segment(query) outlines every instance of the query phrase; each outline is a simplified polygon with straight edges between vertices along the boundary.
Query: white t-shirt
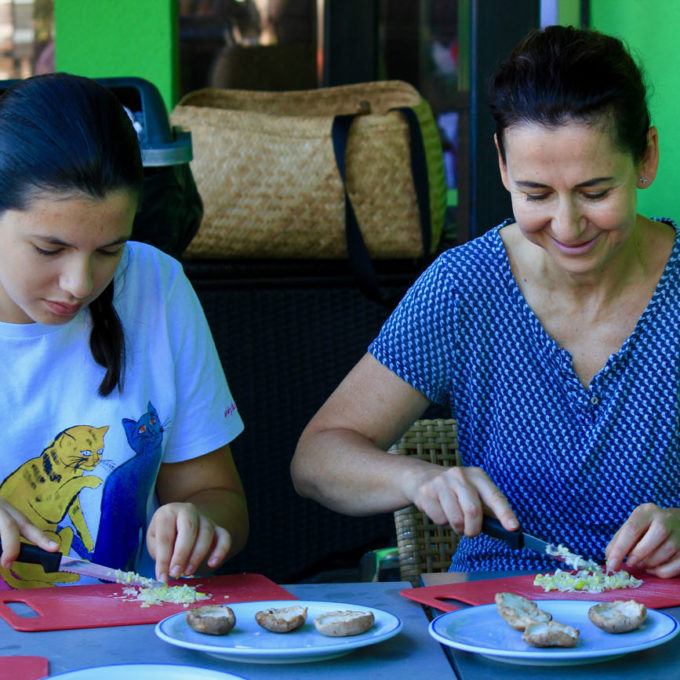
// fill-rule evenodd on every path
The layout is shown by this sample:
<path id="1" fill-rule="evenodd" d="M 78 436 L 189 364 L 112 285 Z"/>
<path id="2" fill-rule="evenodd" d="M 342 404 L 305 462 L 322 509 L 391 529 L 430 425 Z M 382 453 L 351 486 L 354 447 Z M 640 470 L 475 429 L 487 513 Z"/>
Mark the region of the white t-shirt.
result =
<path id="1" fill-rule="evenodd" d="M 61 544 L 61 551 L 119 568 L 152 575 L 151 563 L 144 550 L 144 536 L 153 510 L 158 506 L 153 493 L 159 464 L 179 462 L 208 453 L 232 441 L 244 428 L 226 381 L 203 310 L 179 262 L 150 245 L 129 242 L 114 277 L 115 304 L 125 332 L 126 358 L 123 389 L 101 398 L 97 391 L 105 371 L 92 357 L 89 342 L 91 323 L 89 309 L 82 309 L 72 321 L 61 325 L 0 323 L 0 412 L 2 416 L 2 453 L 0 457 L 0 494 Z M 36 587 L 54 584 L 82 584 L 90 581 L 71 574 L 45 575 L 40 566 L 15 562 L 11 571 L 0 569 L 0 587 Z"/>

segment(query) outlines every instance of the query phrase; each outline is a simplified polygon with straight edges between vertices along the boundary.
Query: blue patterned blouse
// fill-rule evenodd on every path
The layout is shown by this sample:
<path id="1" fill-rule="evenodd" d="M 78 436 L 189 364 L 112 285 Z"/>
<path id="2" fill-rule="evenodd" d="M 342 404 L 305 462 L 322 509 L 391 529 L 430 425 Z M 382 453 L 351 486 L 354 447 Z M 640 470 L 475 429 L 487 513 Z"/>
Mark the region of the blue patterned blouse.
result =
<path id="1" fill-rule="evenodd" d="M 448 405 L 459 424 L 459 440 L 464 465 L 482 467 L 506 495 L 526 531 L 560 544 L 586 557 L 603 557 L 606 544 L 636 506 L 649 501 L 667 507 L 680 507 L 679 379 L 680 369 L 680 240 L 676 224 L 662 219 L 677 232 L 672 252 L 652 299 L 620 351 L 611 356 L 586 390 L 573 370 L 570 356 L 546 333 L 516 285 L 499 231 L 508 221 L 476 239 L 442 254 L 410 289 L 368 350 L 382 363 L 437 404 Z M 453 571 L 529 569 L 554 570 L 555 562 L 527 550 L 513 551 L 496 539 L 482 536 L 462 539 L 451 565 Z"/>

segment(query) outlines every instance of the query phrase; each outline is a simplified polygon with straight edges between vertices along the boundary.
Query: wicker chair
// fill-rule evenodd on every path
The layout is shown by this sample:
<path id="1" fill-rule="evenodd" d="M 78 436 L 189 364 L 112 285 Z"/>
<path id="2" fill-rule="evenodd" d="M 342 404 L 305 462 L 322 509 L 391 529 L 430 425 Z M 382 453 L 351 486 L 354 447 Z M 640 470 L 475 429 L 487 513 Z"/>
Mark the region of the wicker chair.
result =
<path id="1" fill-rule="evenodd" d="M 420 575 L 424 572 L 444 572 L 448 570 L 452 556 L 457 547 L 458 537 L 449 526 L 438 526 L 413 505 L 394 512 L 401 580 L 410 582 L 415 586 L 420 586 Z M 417 420 L 403 436 L 401 440 L 390 449 L 389 453 L 414 456 L 445 467 L 449 467 L 460 464 L 456 421 L 452 419 Z"/>

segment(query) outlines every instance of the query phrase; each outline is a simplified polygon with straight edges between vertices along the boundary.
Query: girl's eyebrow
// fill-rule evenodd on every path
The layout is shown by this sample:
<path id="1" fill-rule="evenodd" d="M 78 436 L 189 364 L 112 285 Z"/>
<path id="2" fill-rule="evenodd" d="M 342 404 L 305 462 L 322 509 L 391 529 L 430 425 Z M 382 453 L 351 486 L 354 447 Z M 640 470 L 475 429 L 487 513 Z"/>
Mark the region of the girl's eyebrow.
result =
<path id="1" fill-rule="evenodd" d="M 597 177 L 585 181 L 576 185 L 576 188 L 584 188 L 599 184 L 604 182 L 611 181 L 615 178 L 611 177 Z M 541 183 L 529 181 L 517 181 L 516 184 L 526 188 L 549 188 L 549 186 Z"/>

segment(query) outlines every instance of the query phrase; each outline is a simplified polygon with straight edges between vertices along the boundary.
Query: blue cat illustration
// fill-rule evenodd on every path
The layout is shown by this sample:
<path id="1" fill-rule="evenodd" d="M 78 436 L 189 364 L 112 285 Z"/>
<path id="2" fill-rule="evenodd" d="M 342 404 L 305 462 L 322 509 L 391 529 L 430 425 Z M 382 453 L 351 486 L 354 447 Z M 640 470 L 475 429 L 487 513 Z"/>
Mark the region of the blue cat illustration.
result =
<path id="1" fill-rule="evenodd" d="M 140 542 L 144 542 L 147 525 L 147 512 L 148 490 L 153 489 L 160 464 L 162 451 L 161 447 L 164 429 L 153 405 L 149 401 L 146 413 L 137 421 L 125 418 L 122 422 L 130 446 L 135 452 L 134 456 L 117 467 L 106 479 L 102 498 L 100 524 L 92 561 L 122 570 L 133 570 Z"/>

